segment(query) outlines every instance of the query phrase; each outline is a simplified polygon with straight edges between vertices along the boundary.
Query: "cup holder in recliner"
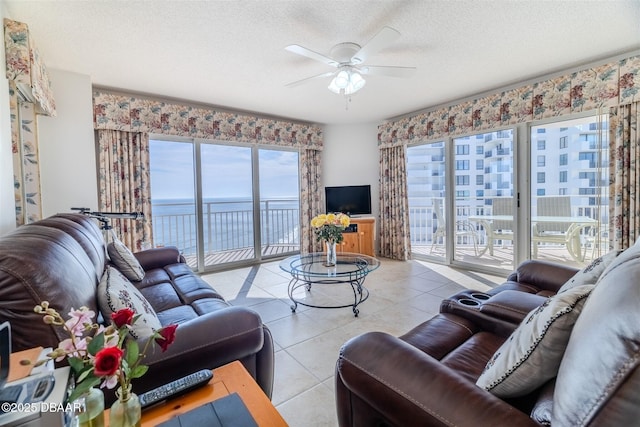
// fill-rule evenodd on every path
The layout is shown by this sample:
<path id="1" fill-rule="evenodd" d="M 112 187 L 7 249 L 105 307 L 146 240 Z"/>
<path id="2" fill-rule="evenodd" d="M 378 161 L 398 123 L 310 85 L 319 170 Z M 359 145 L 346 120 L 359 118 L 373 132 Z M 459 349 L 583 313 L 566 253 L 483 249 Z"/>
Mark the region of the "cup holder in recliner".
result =
<path id="1" fill-rule="evenodd" d="M 480 304 L 480 302 L 473 299 L 472 299 L 462 298 L 464 299 L 459 299 L 458 302 L 459 303 L 466 306 L 479 306 Z"/>
<path id="2" fill-rule="evenodd" d="M 476 292 L 470 294 L 472 298 L 476 299 L 477 300 L 485 301 L 489 299 L 490 297 L 490 295 L 482 293 Z"/>

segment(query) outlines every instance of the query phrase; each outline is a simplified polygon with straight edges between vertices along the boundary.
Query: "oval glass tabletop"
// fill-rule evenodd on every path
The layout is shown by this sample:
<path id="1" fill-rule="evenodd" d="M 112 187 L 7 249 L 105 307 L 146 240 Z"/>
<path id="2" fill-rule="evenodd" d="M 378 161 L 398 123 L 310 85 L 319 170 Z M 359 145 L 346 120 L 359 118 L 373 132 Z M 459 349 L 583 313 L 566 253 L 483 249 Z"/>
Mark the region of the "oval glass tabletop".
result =
<path id="1" fill-rule="evenodd" d="M 365 275 L 379 267 L 381 263 L 376 258 L 366 255 L 354 253 L 337 253 L 337 261 L 335 266 L 326 266 L 326 253 L 315 253 L 294 255 L 281 261 L 279 265 L 281 269 L 293 275 L 303 274 L 308 276 L 327 277 L 332 277 L 351 276 L 355 274 L 360 274 Z"/>

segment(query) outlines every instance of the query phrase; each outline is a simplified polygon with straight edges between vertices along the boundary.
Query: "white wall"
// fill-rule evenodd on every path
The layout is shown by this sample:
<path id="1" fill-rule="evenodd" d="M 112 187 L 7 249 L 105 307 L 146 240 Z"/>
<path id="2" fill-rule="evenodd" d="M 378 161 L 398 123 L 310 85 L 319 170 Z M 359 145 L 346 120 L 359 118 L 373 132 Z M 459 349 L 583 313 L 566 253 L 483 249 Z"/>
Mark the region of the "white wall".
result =
<path id="1" fill-rule="evenodd" d="M 69 212 L 71 207 L 85 207 L 98 210 L 98 204 L 96 162 L 93 125 L 92 89 L 90 76 L 60 70 L 48 69 L 51 81 L 57 108 L 57 117 L 38 116 L 38 128 L 43 217 L 47 217 L 56 213 Z"/>
<path id="2" fill-rule="evenodd" d="M 4 234 L 9 231 L 15 228 L 15 207 L 13 169 L 11 137 L 10 122 L 9 97 L 8 80 L 6 76 L 4 36 L 0 44 L 0 235 Z M 4 2 L 0 2 L 0 21 L 7 17 L 6 6 Z"/>
<path id="3" fill-rule="evenodd" d="M 366 123 L 364 124 L 342 125 L 327 125 L 323 126 L 324 140 L 322 171 L 322 186 L 362 185 L 371 184 L 372 208 L 372 215 L 378 219 L 379 209 L 379 153 L 377 143 L 378 123 Z"/>

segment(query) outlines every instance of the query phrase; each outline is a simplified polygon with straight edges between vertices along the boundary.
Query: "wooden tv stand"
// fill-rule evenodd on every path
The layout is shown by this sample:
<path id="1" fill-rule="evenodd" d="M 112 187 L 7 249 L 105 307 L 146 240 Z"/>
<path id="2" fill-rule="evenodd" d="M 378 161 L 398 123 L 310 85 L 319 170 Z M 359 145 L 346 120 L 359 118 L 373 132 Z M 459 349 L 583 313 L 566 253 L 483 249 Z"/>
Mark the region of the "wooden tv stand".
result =
<path id="1" fill-rule="evenodd" d="M 375 257 L 375 217 L 358 217 L 356 218 L 351 218 L 351 224 L 357 225 L 357 232 L 343 232 L 343 241 L 338 245 L 337 250 L 340 252 L 344 252 L 359 253 Z"/>

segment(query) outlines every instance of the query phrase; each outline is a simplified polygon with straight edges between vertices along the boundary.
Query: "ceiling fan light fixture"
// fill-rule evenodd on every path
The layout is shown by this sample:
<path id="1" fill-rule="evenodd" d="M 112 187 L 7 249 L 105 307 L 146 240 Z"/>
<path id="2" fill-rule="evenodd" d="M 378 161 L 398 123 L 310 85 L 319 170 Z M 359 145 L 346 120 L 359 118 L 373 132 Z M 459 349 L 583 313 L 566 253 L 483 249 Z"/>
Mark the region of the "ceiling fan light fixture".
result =
<path id="1" fill-rule="evenodd" d="M 338 94 L 340 94 L 342 89 L 337 86 L 335 82 L 335 77 L 334 80 L 333 78 L 328 86 L 328 89 L 332 92 Z"/>
<path id="2" fill-rule="evenodd" d="M 338 69 L 335 71 L 321 74 L 286 85 L 292 87 L 316 78 L 333 76 L 328 88 L 333 93 L 343 95 L 350 102 L 350 96 L 365 87 L 366 81 L 363 75 L 373 75 L 395 77 L 410 77 L 416 67 L 384 66 L 363 66 L 367 59 L 387 46 L 397 39 L 401 35 L 398 31 L 390 27 L 385 26 L 371 39 L 364 46 L 351 42 L 345 42 L 335 45 L 328 56 L 316 52 L 298 45 L 289 45 L 285 49 L 291 52 L 323 63 Z"/>
<path id="3" fill-rule="evenodd" d="M 341 89 L 345 89 L 349 86 L 351 78 L 350 73 L 350 72 L 346 70 L 343 70 L 338 73 L 334 79 L 334 82 L 337 87 Z"/>
<path id="4" fill-rule="evenodd" d="M 350 78 L 349 87 L 352 88 L 352 93 L 354 93 L 363 88 L 366 83 L 366 80 L 362 77 L 360 73 L 354 71 L 354 72 L 351 73 Z"/>
<path id="5" fill-rule="evenodd" d="M 331 81 L 328 87 L 329 90 L 337 94 L 350 95 L 358 91 L 365 85 L 366 81 L 359 72 L 352 70 L 341 70 Z"/>

